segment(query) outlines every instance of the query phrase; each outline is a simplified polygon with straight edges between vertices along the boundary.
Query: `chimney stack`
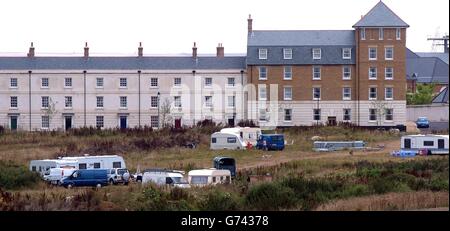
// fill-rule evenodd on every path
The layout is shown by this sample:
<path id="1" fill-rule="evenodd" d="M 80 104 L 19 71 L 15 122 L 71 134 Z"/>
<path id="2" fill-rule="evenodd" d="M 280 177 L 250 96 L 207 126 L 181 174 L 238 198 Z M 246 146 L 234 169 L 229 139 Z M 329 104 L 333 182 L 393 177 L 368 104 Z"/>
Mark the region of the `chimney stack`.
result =
<path id="1" fill-rule="evenodd" d="M 251 14 L 249 14 L 248 23 L 248 34 L 251 34 L 253 32 L 252 29 L 252 21 Z"/>
<path id="2" fill-rule="evenodd" d="M 87 42 L 85 43 L 84 52 L 84 58 L 86 58 L 86 60 L 89 56 L 89 48 Z"/>
<path id="3" fill-rule="evenodd" d="M 33 42 L 31 42 L 31 45 L 29 49 L 29 54 L 28 52 L 27 57 L 33 58 L 35 55 L 35 48 L 33 46 Z"/>
<path id="4" fill-rule="evenodd" d="M 224 57 L 224 46 L 223 48 L 222 43 L 219 43 L 217 49 L 217 57 L 221 58 Z"/>
<path id="5" fill-rule="evenodd" d="M 195 41 L 192 49 L 192 56 L 195 60 L 197 57 L 197 50 L 196 43 Z"/>
<path id="6" fill-rule="evenodd" d="M 138 57 L 143 57 L 143 49 L 141 41 L 139 44 L 138 51 Z"/>

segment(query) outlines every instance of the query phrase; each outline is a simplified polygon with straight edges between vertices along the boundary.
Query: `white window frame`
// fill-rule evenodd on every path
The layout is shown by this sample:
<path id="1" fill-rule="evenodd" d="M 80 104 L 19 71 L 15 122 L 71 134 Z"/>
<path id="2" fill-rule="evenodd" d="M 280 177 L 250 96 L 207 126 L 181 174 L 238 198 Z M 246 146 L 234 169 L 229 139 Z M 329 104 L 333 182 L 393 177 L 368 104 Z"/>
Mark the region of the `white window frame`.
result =
<path id="1" fill-rule="evenodd" d="M 386 87 L 385 90 L 385 100 L 393 100 L 394 98 L 394 88 L 392 87 Z M 388 97 L 388 89 L 392 89 L 390 90 L 391 92 L 391 97 Z"/>
<path id="2" fill-rule="evenodd" d="M 158 96 L 150 96 L 150 108 L 158 108 Z"/>
<path id="3" fill-rule="evenodd" d="M 376 80 L 377 78 L 377 67 L 369 67 L 369 75 L 368 73 L 369 77 L 369 80 Z M 374 77 L 372 77 L 372 73 L 374 73 Z M 373 71 L 370 69 L 374 69 L 374 71 Z"/>
<path id="4" fill-rule="evenodd" d="M 263 66 L 261 66 L 257 69 L 259 69 L 259 80 L 267 80 L 267 67 Z M 262 74 L 263 73 L 265 74 L 264 78 Z M 266 70 L 263 72 L 262 69 Z"/>
<path id="5" fill-rule="evenodd" d="M 64 79 L 64 88 L 72 88 L 73 84 L 72 80 L 73 81 L 71 77 L 67 77 L 65 78 Z"/>
<path id="6" fill-rule="evenodd" d="M 321 87 L 315 87 L 311 88 L 313 89 L 312 95 L 313 93 L 312 99 L 315 100 L 321 100 Z M 317 92 L 314 90 L 319 89 L 318 94 L 319 92 L 319 96 L 318 98 L 314 97 L 317 95 L 315 93 Z"/>
<path id="7" fill-rule="evenodd" d="M 258 88 L 258 100 L 265 100 L 263 101 L 267 100 L 267 90 L 266 85 L 259 85 Z M 265 97 L 262 97 L 263 96 Z"/>
<path id="8" fill-rule="evenodd" d="M 343 48 L 342 51 L 342 58 L 345 59 L 351 59 L 351 50 L 353 49 L 349 48 Z M 346 51 L 348 54 L 348 56 L 346 56 Z"/>
<path id="9" fill-rule="evenodd" d="M 259 59 L 267 59 L 268 55 L 268 51 L 267 48 L 259 48 L 258 51 Z"/>
<path id="10" fill-rule="evenodd" d="M 316 80 L 321 80 L 321 67 L 319 66 L 313 66 L 312 70 L 313 74 L 313 78 L 311 79 Z M 319 76 L 317 79 L 315 76 L 315 72 L 316 74 L 315 69 L 318 68 L 319 72 L 318 71 Z"/>
<path id="11" fill-rule="evenodd" d="M 236 84 L 236 79 L 233 77 L 228 77 L 227 80 L 227 86 L 230 87 L 234 87 Z"/>
<path id="12" fill-rule="evenodd" d="M 267 118 L 267 112 L 265 108 L 261 108 L 260 107 L 259 112 L 258 120 L 263 122 L 268 121 Z"/>
<path id="13" fill-rule="evenodd" d="M 377 87 L 369 87 L 369 98 L 368 96 L 369 100 L 377 100 L 377 94 L 378 96 L 377 91 Z M 374 91 L 375 94 L 375 97 L 372 97 L 371 93 L 371 89 L 375 89 L 375 93 Z"/>
<path id="14" fill-rule="evenodd" d="M 49 79 L 48 77 L 45 77 L 41 78 L 41 88 L 49 88 Z"/>
<path id="15" fill-rule="evenodd" d="M 104 86 L 104 78 L 102 77 L 97 77 L 96 80 L 96 88 L 103 88 Z"/>
<path id="16" fill-rule="evenodd" d="M 313 48 L 312 51 L 313 60 L 320 60 L 321 58 L 321 48 Z"/>
<path id="17" fill-rule="evenodd" d="M 364 32 L 366 32 L 365 29 L 366 28 L 361 28 L 360 30 L 360 34 L 361 40 L 366 40 L 366 33 Z"/>
<path id="18" fill-rule="evenodd" d="M 17 109 L 18 107 L 18 96 L 10 96 L 10 108 L 13 109 Z"/>
<path id="19" fill-rule="evenodd" d="M 73 107 L 73 97 L 71 96 L 64 96 L 64 108 L 69 109 Z"/>
<path id="20" fill-rule="evenodd" d="M 289 101 L 293 99 L 293 88 L 290 86 L 285 86 L 283 89 L 283 97 L 284 95 L 283 99 Z M 289 92 L 287 90 L 289 89 L 290 91 L 290 97 L 287 93 Z"/>
<path id="21" fill-rule="evenodd" d="M 182 107 L 181 96 L 174 96 L 174 107 L 176 108 L 180 108 Z"/>
<path id="22" fill-rule="evenodd" d="M 392 108 L 385 108 L 385 114 L 384 112 L 385 117 L 385 121 L 389 122 L 393 122 L 394 120 L 394 109 Z M 390 114 L 391 118 L 392 119 L 388 119 L 388 117 Z M 388 113 L 388 109 L 391 113 L 389 114 Z"/>
<path id="23" fill-rule="evenodd" d="M 50 98 L 49 96 L 41 96 L 41 109 L 47 109 L 49 108 L 49 104 Z"/>
<path id="24" fill-rule="evenodd" d="M 283 74 L 283 79 L 286 80 L 292 80 L 292 66 L 284 66 L 283 71 L 284 71 Z M 290 71 L 285 71 L 288 69 Z"/>
<path id="25" fill-rule="evenodd" d="M 377 47 L 369 47 L 368 56 L 369 60 L 377 60 Z M 375 57 L 371 57 L 371 52 L 372 48 L 375 52 L 374 51 Z"/>
<path id="26" fill-rule="evenodd" d="M 41 129 L 49 129 L 50 127 L 50 120 L 49 116 L 41 116 Z"/>
<path id="27" fill-rule="evenodd" d="M 345 80 L 351 80 L 351 67 L 349 66 L 343 66 L 342 71 L 342 79 Z M 348 72 L 345 71 L 346 67 L 348 70 Z M 348 77 L 346 77 L 346 73 L 348 73 Z"/>
<path id="28" fill-rule="evenodd" d="M 389 47 L 385 47 L 385 60 L 394 60 L 394 47 L 390 46 Z M 390 57 L 387 57 L 388 52 L 387 52 L 390 48 L 392 57 L 388 58 Z"/>
<path id="29" fill-rule="evenodd" d="M 204 96 L 204 100 L 205 104 L 204 102 L 204 107 L 208 108 L 212 108 L 213 106 L 213 96 Z"/>
<path id="30" fill-rule="evenodd" d="M 157 77 L 153 77 L 151 78 L 150 79 L 150 88 L 158 88 L 159 86 L 159 79 Z"/>
<path id="31" fill-rule="evenodd" d="M 351 121 L 351 108 L 344 108 L 343 111 L 343 121 L 347 122 L 350 121 Z M 346 119 L 346 117 L 347 116 L 350 118 Z M 345 113 L 348 111 L 348 114 Z"/>
<path id="32" fill-rule="evenodd" d="M 385 80 L 393 80 L 394 78 L 394 68 L 392 67 L 386 67 L 385 70 Z M 388 77 L 388 73 L 391 73 L 391 77 Z M 392 71 L 388 72 L 388 70 L 389 69 Z"/>
<path id="33" fill-rule="evenodd" d="M 321 121 L 321 109 L 314 108 L 313 111 L 313 121 Z M 315 117 L 318 116 L 318 119 Z M 317 111 L 318 113 L 315 112 Z"/>
<path id="34" fill-rule="evenodd" d="M 379 28 L 379 40 L 383 40 L 384 38 L 384 28 Z"/>
<path id="35" fill-rule="evenodd" d="M 369 108 L 369 122 L 376 122 L 377 120 L 377 109 L 373 108 Z M 375 119 L 371 119 L 371 118 L 373 115 Z M 374 111 L 375 113 L 373 114 L 370 112 Z"/>
<path id="36" fill-rule="evenodd" d="M 128 82 L 126 77 L 123 77 L 119 78 L 119 88 L 127 88 L 128 84 L 127 82 Z"/>
<path id="37" fill-rule="evenodd" d="M 212 87 L 212 78 L 210 77 L 206 77 L 204 82 L 204 86 L 209 88 Z"/>
<path id="38" fill-rule="evenodd" d="M 401 40 L 401 28 L 396 28 L 396 40 Z"/>
<path id="39" fill-rule="evenodd" d="M 292 122 L 292 110 L 291 108 L 287 108 L 283 110 L 284 112 L 283 118 L 284 122 Z M 288 114 L 289 114 L 289 119 L 286 119 Z M 286 112 L 290 111 L 289 112 L 289 113 Z"/>
<path id="40" fill-rule="evenodd" d="M 104 116 L 96 116 L 96 128 L 103 128 L 104 126 Z"/>
<path id="41" fill-rule="evenodd" d="M 181 87 L 181 83 L 182 83 L 181 77 L 175 77 L 174 80 L 173 84 L 175 84 L 172 86 L 177 87 Z"/>
<path id="42" fill-rule="evenodd" d="M 233 96 L 228 96 L 227 99 L 227 107 L 230 108 L 235 108 L 236 104 L 236 98 L 233 94 Z"/>
<path id="43" fill-rule="evenodd" d="M 128 105 L 127 100 L 127 96 L 119 96 L 119 108 L 124 109 L 126 109 Z"/>
<path id="44" fill-rule="evenodd" d="M 104 106 L 104 97 L 102 96 L 96 96 L 96 108 L 103 108 Z"/>
<path id="45" fill-rule="evenodd" d="M 290 59 L 288 60 L 292 59 L 293 55 L 293 51 L 292 48 L 284 48 L 283 51 L 283 58 L 286 59 Z"/>
<path id="46" fill-rule="evenodd" d="M 150 126 L 153 128 L 158 128 L 159 126 L 159 119 L 157 115 L 155 115 L 157 116 L 154 115 L 150 116 Z"/>
<path id="47" fill-rule="evenodd" d="M 18 88 L 18 78 L 13 77 L 11 78 L 10 79 L 10 88 L 15 88 L 13 89 Z"/>
<path id="48" fill-rule="evenodd" d="M 351 87 L 343 87 L 342 92 L 342 100 L 351 100 Z M 347 93 L 346 92 L 346 90 L 349 90 L 349 92 Z M 347 97 L 346 94 L 347 94 L 349 95 Z"/>

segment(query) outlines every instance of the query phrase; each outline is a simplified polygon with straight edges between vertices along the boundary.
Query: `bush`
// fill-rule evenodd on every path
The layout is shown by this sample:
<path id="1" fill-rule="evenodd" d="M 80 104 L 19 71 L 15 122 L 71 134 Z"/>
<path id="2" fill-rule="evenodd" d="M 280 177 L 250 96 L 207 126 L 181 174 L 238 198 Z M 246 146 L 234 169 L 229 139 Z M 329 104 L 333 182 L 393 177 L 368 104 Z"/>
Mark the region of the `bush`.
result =
<path id="1" fill-rule="evenodd" d="M 18 165 L 12 162 L 8 162 L 0 161 L 0 187 L 6 189 L 16 189 L 24 187 L 30 187 L 35 185 L 40 179 L 38 173 L 29 171 L 26 167 L 22 165 Z"/>
<path id="2" fill-rule="evenodd" d="M 359 184 L 352 184 L 347 186 L 340 192 L 339 193 L 339 197 L 342 198 L 358 197 L 365 196 L 370 194 L 370 190 L 368 186 L 367 185 Z"/>
<path id="3" fill-rule="evenodd" d="M 229 211 L 238 210 L 239 206 L 238 199 L 236 196 L 229 192 L 225 192 L 221 190 L 217 189 L 215 189 L 211 191 L 206 195 L 206 199 L 201 202 L 200 208 L 201 210 L 212 211 Z"/>
<path id="4" fill-rule="evenodd" d="M 245 196 L 246 205 L 252 208 L 259 210 L 277 210 L 283 208 L 288 208 L 294 206 L 296 203 L 294 190 L 276 183 L 262 183 L 264 184 L 257 185 L 251 188 L 250 189 L 246 197 Z"/>
<path id="5" fill-rule="evenodd" d="M 247 120 L 240 120 L 237 125 L 240 127 L 257 127 L 253 120 L 249 120 L 245 119 Z"/>

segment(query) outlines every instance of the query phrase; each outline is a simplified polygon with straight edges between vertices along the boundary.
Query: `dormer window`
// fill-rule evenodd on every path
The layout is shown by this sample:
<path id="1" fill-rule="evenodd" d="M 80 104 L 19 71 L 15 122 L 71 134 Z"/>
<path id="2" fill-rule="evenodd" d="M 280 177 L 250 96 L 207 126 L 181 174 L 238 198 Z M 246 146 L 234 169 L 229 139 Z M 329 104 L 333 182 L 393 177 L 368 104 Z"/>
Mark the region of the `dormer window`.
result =
<path id="1" fill-rule="evenodd" d="M 351 48 L 343 48 L 342 53 L 342 58 L 345 59 L 351 59 Z"/>
<path id="2" fill-rule="evenodd" d="M 292 59 L 292 49 L 288 48 L 284 48 L 286 49 L 283 49 L 284 59 Z"/>
<path id="3" fill-rule="evenodd" d="M 321 59 L 321 49 L 319 48 L 314 48 L 313 51 L 313 59 L 318 60 L 316 59 Z"/>
<path id="4" fill-rule="evenodd" d="M 267 49 L 260 48 L 259 51 L 259 59 L 267 59 Z"/>

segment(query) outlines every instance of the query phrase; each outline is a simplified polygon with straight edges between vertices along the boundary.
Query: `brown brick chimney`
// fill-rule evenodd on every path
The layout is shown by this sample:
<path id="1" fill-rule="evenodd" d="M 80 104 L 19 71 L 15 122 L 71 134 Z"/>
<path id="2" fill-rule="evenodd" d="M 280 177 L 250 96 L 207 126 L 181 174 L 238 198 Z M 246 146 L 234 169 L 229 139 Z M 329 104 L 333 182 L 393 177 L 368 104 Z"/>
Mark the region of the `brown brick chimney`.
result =
<path id="1" fill-rule="evenodd" d="M 138 57 L 143 57 L 143 49 L 141 41 L 139 44 L 138 51 Z"/>
<path id="2" fill-rule="evenodd" d="M 252 29 L 252 21 L 251 14 L 249 14 L 249 18 L 247 19 L 248 21 L 248 34 L 251 34 L 253 32 Z"/>
<path id="3" fill-rule="evenodd" d="M 31 47 L 30 45 L 29 51 L 27 55 L 27 57 L 33 58 L 35 55 L 35 48 L 33 46 L 33 42 L 31 42 Z"/>
<path id="4" fill-rule="evenodd" d="M 89 48 L 87 42 L 85 43 L 84 52 L 84 58 L 88 58 L 89 56 Z"/>
<path id="5" fill-rule="evenodd" d="M 221 57 L 220 58 L 224 57 L 224 46 L 223 48 L 222 43 L 219 43 L 217 47 L 217 57 Z"/>
<path id="6" fill-rule="evenodd" d="M 197 57 L 197 50 L 196 43 L 195 41 L 192 49 L 192 57 L 196 59 Z"/>

